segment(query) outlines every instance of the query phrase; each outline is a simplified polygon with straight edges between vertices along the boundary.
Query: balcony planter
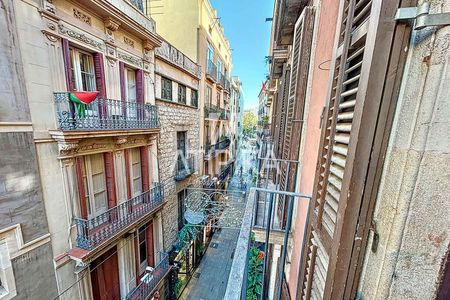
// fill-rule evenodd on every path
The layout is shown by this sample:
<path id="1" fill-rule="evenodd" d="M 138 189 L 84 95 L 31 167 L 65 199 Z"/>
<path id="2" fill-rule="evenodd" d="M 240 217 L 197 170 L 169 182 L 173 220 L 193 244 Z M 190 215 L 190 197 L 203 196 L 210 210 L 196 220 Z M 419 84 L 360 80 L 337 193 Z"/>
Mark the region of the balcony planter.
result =
<path id="1" fill-rule="evenodd" d="M 153 105 L 126 101 L 102 98 L 98 97 L 94 100 L 86 104 L 85 102 L 77 103 L 69 99 L 73 98 L 69 92 L 57 92 L 53 94 L 56 108 L 57 120 L 59 125 L 59 129 L 63 131 L 78 131 L 101 130 L 117 130 L 140 129 L 155 129 L 160 127 L 157 111 L 157 107 Z"/>

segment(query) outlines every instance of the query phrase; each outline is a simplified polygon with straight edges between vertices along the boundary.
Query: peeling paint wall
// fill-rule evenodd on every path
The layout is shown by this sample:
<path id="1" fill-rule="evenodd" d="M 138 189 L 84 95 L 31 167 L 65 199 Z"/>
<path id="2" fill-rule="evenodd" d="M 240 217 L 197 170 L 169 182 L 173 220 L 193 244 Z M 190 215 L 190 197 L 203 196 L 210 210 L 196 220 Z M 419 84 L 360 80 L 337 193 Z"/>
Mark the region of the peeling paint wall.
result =
<path id="1" fill-rule="evenodd" d="M 361 299 L 435 299 L 439 284 L 439 272 L 450 243 L 450 88 L 449 50 L 450 26 L 439 29 L 431 28 L 413 32 L 401 89 L 383 171 L 374 217 L 379 238 L 378 250 L 374 253 L 370 249 L 373 240 L 369 240 L 358 294 Z M 450 1 L 431 1 L 432 13 L 450 12 Z"/>

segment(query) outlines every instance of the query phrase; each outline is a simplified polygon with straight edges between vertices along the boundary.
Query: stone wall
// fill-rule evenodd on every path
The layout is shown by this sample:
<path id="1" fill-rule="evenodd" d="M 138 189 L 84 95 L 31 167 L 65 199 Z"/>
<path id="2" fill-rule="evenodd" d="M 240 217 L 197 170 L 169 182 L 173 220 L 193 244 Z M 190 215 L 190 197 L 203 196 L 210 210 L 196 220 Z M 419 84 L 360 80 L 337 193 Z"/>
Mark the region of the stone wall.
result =
<path id="1" fill-rule="evenodd" d="M 448 39 L 450 34 L 450 27 L 445 27 L 440 29 L 431 28 L 413 32 L 406 65 L 387 152 L 374 215 L 374 220 L 379 238 L 378 248 L 375 252 L 371 251 L 372 240 L 369 240 L 359 291 L 359 299 L 435 299 L 439 288 L 442 266 L 449 250 L 450 240 L 450 204 L 448 192 L 450 188 L 450 134 L 450 92 L 448 88 L 450 80 L 450 71 L 448 67 L 450 54 Z M 450 11 L 450 1 L 432 1 L 431 12 L 437 13 Z"/>
<path id="2" fill-rule="evenodd" d="M 199 137 L 200 125 L 200 113 L 198 109 L 183 105 L 172 103 L 165 101 L 157 101 L 161 126 L 160 136 L 158 143 L 158 158 L 160 174 L 160 180 L 163 184 L 165 189 L 165 198 L 167 202 L 162 212 L 163 224 L 164 247 L 165 251 L 169 250 L 176 240 L 176 236 L 178 229 L 178 205 L 177 192 L 189 186 L 198 187 L 199 185 L 198 179 L 199 173 L 197 172 L 182 181 L 176 182 L 174 179 L 177 155 L 177 131 L 187 131 L 187 148 L 188 154 L 196 156 L 196 169 L 198 170 L 199 164 L 199 159 L 203 157 L 199 153 L 200 142 Z"/>

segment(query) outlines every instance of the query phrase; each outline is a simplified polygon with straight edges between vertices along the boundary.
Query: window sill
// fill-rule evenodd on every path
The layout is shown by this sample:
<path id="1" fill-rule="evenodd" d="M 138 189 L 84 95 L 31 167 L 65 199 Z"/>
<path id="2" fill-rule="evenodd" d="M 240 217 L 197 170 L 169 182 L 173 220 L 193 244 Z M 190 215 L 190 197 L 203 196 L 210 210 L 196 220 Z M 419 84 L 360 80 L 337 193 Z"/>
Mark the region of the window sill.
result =
<path id="1" fill-rule="evenodd" d="M 174 104 L 176 105 L 185 107 L 194 109 L 198 110 L 198 107 L 182 103 L 176 102 L 175 101 L 161 98 L 156 98 L 158 97 L 154 98 L 158 101 Z"/>

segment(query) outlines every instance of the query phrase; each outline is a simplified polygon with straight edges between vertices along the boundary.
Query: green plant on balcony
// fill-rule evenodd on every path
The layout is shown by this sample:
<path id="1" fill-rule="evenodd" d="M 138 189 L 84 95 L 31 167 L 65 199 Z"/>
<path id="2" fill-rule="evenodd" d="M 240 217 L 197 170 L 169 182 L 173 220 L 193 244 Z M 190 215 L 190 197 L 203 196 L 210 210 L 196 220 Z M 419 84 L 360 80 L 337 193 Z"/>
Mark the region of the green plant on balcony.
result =
<path id="1" fill-rule="evenodd" d="M 247 283 L 246 300 L 257 300 L 261 299 L 262 288 L 263 272 L 264 256 L 264 252 L 260 250 L 256 247 L 252 246 L 249 253 L 248 272 Z"/>
<path id="2" fill-rule="evenodd" d="M 179 296 L 182 290 L 184 283 L 182 279 L 178 278 L 177 279 L 175 283 L 175 292 L 177 297 Z"/>
<path id="3" fill-rule="evenodd" d="M 180 250 L 185 250 L 186 248 L 185 246 L 189 244 L 191 241 L 195 239 L 199 230 L 196 226 L 193 226 L 189 224 L 187 224 L 178 232 L 177 237 L 177 249 Z"/>
<path id="4" fill-rule="evenodd" d="M 265 125 L 269 125 L 269 116 L 264 116 L 263 119 L 263 124 Z"/>

